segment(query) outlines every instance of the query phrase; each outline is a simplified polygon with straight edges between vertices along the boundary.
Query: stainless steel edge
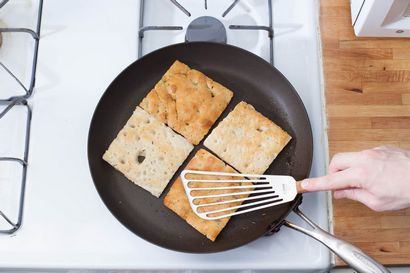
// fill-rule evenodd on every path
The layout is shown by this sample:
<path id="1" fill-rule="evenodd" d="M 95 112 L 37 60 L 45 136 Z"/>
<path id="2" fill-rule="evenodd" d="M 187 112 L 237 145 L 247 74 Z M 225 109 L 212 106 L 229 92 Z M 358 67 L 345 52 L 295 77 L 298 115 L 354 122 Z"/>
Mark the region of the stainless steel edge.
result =
<path id="1" fill-rule="evenodd" d="M 376 261 L 357 247 L 347 242 L 336 237 L 325 231 L 318 226 L 308 218 L 299 210 L 299 209 L 295 210 L 296 214 L 312 227 L 312 229 L 306 229 L 286 220 L 284 224 L 288 227 L 295 230 L 305 234 L 315 239 L 320 242 L 326 246 L 359 273 L 390 273 L 390 271 L 382 265 Z"/>

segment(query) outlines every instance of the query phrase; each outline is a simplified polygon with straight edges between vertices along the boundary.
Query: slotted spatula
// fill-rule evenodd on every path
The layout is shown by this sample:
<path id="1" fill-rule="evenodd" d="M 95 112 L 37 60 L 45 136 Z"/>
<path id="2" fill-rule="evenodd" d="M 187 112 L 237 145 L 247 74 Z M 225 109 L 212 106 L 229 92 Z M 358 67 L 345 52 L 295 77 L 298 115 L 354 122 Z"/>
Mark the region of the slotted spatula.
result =
<path id="1" fill-rule="evenodd" d="M 207 220 L 214 220 L 279 205 L 294 200 L 297 194 L 304 192 L 300 184 L 292 176 L 274 175 L 262 175 L 216 172 L 189 170 L 183 170 L 181 174 L 182 181 L 192 210 L 200 217 Z M 198 175 L 209 177 L 209 179 L 197 179 Z M 228 183 L 236 185 L 225 185 Z"/>
<path id="2" fill-rule="evenodd" d="M 289 176 L 244 174 L 187 170 L 181 172 L 182 182 L 186 192 L 192 210 L 200 217 L 207 220 L 214 220 L 274 206 L 292 201 L 298 193 L 305 192 L 298 181 Z M 308 218 L 297 208 L 294 212 L 302 218 L 312 229 L 305 228 L 285 220 L 284 224 L 288 227 L 303 233 L 319 241 L 324 244 L 354 269 L 361 273 L 389 273 L 389 270 L 355 246 L 347 242 L 335 237 L 318 226 Z M 197 177 L 199 175 L 207 179 L 201 179 Z"/>

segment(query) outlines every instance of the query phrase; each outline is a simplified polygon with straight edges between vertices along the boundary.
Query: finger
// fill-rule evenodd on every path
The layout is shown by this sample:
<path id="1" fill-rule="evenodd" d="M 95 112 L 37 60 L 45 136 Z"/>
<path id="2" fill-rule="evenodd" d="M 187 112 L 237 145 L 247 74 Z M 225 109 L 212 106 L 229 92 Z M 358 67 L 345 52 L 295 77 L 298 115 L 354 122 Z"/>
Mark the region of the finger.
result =
<path id="1" fill-rule="evenodd" d="M 334 155 L 329 165 L 329 172 L 330 174 L 338 172 L 349 168 L 359 163 L 360 161 L 360 156 L 359 152 L 348 152 L 344 153 L 339 153 Z"/>
<path id="2" fill-rule="evenodd" d="M 350 189 L 346 190 L 343 190 L 335 191 L 333 195 L 335 199 L 340 199 L 345 198 L 359 202 L 374 210 L 378 210 L 380 209 L 375 206 L 377 202 L 375 198 L 372 194 L 367 191 L 363 189 Z"/>
<path id="3" fill-rule="evenodd" d="M 386 150 L 387 148 L 387 146 L 380 146 L 372 148 L 372 150 Z"/>
<path id="4" fill-rule="evenodd" d="M 315 178 L 311 178 L 303 180 L 301 184 L 303 188 L 307 191 L 317 191 L 338 190 L 352 188 L 359 188 L 361 185 L 354 169 L 348 169 L 346 170 L 330 174 L 329 175 Z"/>
<path id="5" fill-rule="evenodd" d="M 382 146 L 375 147 L 371 150 L 385 150 L 383 151 L 387 150 L 396 149 L 396 147 L 391 145 L 384 145 Z"/>
<path id="6" fill-rule="evenodd" d="M 371 150 L 382 151 L 402 151 L 404 150 L 396 146 L 390 145 L 385 145 L 377 147 L 376 147 Z"/>
<path id="7" fill-rule="evenodd" d="M 350 199 L 355 201 L 359 201 L 357 199 L 357 189 L 346 189 L 342 190 L 337 190 L 333 192 L 333 197 L 336 199 L 341 199 L 345 198 Z"/>

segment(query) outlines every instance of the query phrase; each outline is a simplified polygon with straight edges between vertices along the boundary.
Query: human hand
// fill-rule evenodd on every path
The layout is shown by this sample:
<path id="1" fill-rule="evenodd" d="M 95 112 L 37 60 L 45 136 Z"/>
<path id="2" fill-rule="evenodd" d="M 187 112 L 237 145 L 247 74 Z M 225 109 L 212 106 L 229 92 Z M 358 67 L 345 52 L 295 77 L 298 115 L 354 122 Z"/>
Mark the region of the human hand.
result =
<path id="1" fill-rule="evenodd" d="M 405 150 L 389 146 L 383 146 L 372 149 L 359 152 L 339 153 L 333 157 L 329 166 L 329 174 L 326 176 L 306 179 L 302 181 L 302 187 L 308 191 L 320 191 L 333 190 L 335 199 L 346 198 L 358 201 L 364 204 L 375 211 L 396 210 L 410 207 L 410 151 Z"/>

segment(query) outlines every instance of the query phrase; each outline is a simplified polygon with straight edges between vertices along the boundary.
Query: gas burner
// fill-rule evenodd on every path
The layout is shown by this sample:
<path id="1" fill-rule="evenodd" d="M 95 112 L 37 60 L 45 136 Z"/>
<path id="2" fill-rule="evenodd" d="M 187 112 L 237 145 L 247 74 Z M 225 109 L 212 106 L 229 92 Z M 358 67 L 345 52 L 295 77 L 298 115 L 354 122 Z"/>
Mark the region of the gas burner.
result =
<path id="1" fill-rule="evenodd" d="M 227 43 L 227 37 L 226 30 L 223 24 L 217 19 L 213 17 L 209 16 L 203 16 L 195 19 L 188 25 L 185 37 L 185 41 L 187 42 L 204 41 L 208 42 Z"/>
<path id="2" fill-rule="evenodd" d="M 206 0 L 202 1 L 194 0 L 153 0 L 149 1 L 141 0 L 138 37 L 138 59 L 149 52 L 171 44 L 186 42 L 195 42 L 200 41 L 213 42 L 234 45 L 255 53 L 274 65 L 274 46 L 273 41 L 274 37 L 273 18 L 273 0 L 223 0 L 210 2 Z"/>

